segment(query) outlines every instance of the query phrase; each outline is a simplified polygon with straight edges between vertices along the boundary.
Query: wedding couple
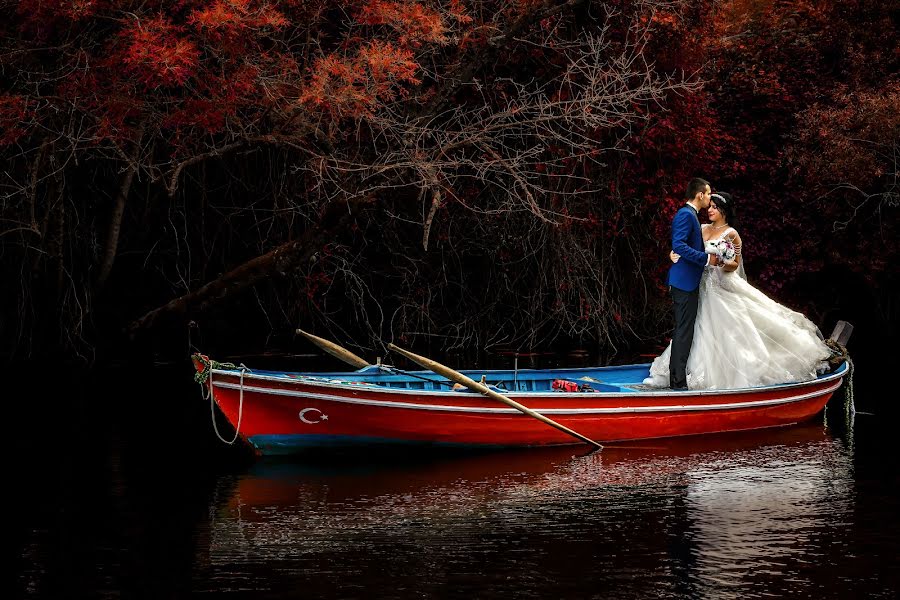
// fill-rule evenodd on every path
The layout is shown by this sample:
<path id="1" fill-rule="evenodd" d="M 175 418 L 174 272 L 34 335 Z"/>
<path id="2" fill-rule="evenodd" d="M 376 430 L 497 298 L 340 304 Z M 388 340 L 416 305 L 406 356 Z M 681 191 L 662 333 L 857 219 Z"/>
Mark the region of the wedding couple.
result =
<path id="1" fill-rule="evenodd" d="M 672 265 L 667 276 L 674 307 L 675 327 L 671 344 L 653 363 L 644 384 L 681 390 L 742 388 L 809 380 L 816 378 L 818 366 L 831 355 L 815 325 L 801 314 L 779 304 L 748 283 L 743 273 L 742 242 L 736 228 L 735 198 L 724 192 L 712 193 L 710 183 L 695 177 L 686 188 L 686 204 L 675 215 L 672 226 Z M 709 224 L 700 225 L 699 212 L 707 208 Z"/>

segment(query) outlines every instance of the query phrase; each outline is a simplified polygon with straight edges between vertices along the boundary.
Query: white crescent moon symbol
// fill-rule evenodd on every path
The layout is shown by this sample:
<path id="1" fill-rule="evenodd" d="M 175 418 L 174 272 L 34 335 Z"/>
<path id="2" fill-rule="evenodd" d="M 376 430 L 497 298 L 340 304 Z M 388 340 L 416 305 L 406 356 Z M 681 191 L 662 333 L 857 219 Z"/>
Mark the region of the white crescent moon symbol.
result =
<path id="1" fill-rule="evenodd" d="M 308 424 L 315 424 L 327 420 L 327 416 L 323 414 L 319 409 L 315 408 L 305 408 L 298 413 L 298 416 L 301 421 Z M 306 417 L 306 414 L 311 412 L 318 413 L 318 418 L 315 420 L 311 420 Z"/>

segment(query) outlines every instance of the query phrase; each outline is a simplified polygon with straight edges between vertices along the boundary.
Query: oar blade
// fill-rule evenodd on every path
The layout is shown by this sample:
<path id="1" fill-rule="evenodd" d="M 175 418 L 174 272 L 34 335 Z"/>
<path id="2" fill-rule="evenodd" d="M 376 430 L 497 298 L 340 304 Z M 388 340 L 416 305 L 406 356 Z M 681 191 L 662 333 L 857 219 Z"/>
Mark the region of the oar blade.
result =
<path id="1" fill-rule="evenodd" d="M 326 352 L 347 363 L 357 368 L 364 368 L 372 365 L 355 354 L 334 343 L 304 331 L 298 328 L 296 332 L 302 335 Z"/>

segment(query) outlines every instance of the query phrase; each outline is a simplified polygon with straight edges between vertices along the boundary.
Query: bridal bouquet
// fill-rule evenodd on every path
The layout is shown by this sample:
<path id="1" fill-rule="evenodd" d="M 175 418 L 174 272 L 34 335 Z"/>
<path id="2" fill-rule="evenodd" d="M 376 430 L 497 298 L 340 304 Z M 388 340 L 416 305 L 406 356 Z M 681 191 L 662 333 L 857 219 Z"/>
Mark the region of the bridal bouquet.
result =
<path id="1" fill-rule="evenodd" d="M 709 254 L 713 254 L 726 261 L 730 261 L 734 259 L 736 252 L 734 245 L 727 239 L 720 239 L 707 241 L 705 245 L 705 252 Z"/>

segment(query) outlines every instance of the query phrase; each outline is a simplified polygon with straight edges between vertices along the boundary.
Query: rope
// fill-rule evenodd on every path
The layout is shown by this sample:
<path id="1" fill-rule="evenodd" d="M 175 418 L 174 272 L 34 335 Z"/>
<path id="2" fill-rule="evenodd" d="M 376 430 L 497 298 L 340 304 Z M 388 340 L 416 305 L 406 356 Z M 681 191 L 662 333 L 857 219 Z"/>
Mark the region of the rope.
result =
<path id="1" fill-rule="evenodd" d="M 247 369 L 242 365 L 239 367 L 233 363 L 227 362 L 222 363 L 211 359 L 203 354 L 196 353 L 191 356 L 197 371 L 194 376 L 195 382 L 202 384 L 210 378 L 212 369 L 231 369 L 236 370 L 240 368 Z"/>
<path id="2" fill-rule="evenodd" d="M 833 370 L 840 366 L 841 363 L 845 361 L 849 361 L 849 354 L 845 346 L 841 345 L 841 344 L 830 338 L 823 341 L 825 344 L 831 351 L 831 355 L 827 360 L 829 367 Z"/>
<path id="3" fill-rule="evenodd" d="M 239 366 L 232 363 L 222 363 L 210 359 L 204 355 L 197 353 L 192 356 L 197 372 L 194 377 L 196 382 L 201 385 L 201 394 L 204 400 L 210 400 L 211 419 L 214 431 L 219 440 L 228 445 L 232 445 L 238 440 L 242 419 L 244 392 L 244 375 L 249 370 L 243 363 Z M 212 370 L 222 368 L 240 370 L 239 409 L 238 418 L 234 436 L 230 441 L 225 439 L 221 434 L 217 426 L 215 411 L 215 400 L 213 392 Z"/>
<path id="4" fill-rule="evenodd" d="M 848 415 L 856 414 L 853 385 L 853 376 L 855 368 L 854 364 L 850 357 L 846 347 L 829 338 L 823 342 L 831 349 L 832 355 L 826 361 L 832 371 L 841 365 L 841 363 L 846 362 L 848 366 L 848 372 L 846 378 L 847 384 L 845 388 L 845 410 Z"/>
<path id="5" fill-rule="evenodd" d="M 217 426 L 215 414 L 215 401 L 212 392 L 212 373 L 208 373 L 209 385 L 209 394 L 211 415 L 211 419 L 214 431 L 219 440 L 228 445 L 233 445 L 238 440 L 242 419 L 244 389 L 244 373 L 248 370 L 245 366 L 241 365 L 240 370 L 239 412 L 234 436 L 230 441 L 225 439 L 221 434 Z"/>
<path id="6" fill-rule="evenodd" d="M 851 359 L 848 356 L 847 361 L 849 369 L 847 377 L 847 386 L 845 389 L 845 410 L 851 415 L 856 414 L 853 384 L 853 375 L 855 367 Z"/>

